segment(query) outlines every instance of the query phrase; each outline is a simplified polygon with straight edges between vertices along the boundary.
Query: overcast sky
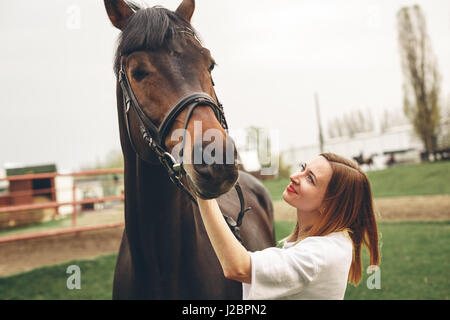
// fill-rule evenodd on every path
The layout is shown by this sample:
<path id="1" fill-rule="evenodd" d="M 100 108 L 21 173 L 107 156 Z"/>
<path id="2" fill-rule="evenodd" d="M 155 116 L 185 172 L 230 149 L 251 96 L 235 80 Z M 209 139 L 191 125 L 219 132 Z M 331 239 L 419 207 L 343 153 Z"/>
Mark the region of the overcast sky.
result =
<path id="1" fill-rule="evenodd" d="M 385 108 L 402 108 L 402 77 L 397 42 L 396 13 L 403 6 L 418 3 L 425 13 L 433 50 L 436 55 L 442 77 L 442 99 L 448 99 L 450 95 L 450 0 L 405 1 L 343 0 L 280 0 L 276 1 L 256 0 L 196 0 L 197 6 L 192 23 L 219 65 L 214 72 L 217 93 L 223 104 L 231 132 L 253 125 L 278 130 L 281 150 L 291 147 L 317 144 L 317 134 L 314 104 L 314 91 L 319 94 L 323 126 L 326 132 L 328 121 L 345 112 L 357 109 L 370 110 L 375 120 Z M 111 26 L 104 9 L 103 1 L 81 0 L 10 1 L 0 0 L 0 68 L 0 169 L 7 163 L 56 163 L 59 170 L 76 170 L 83 165 L 93 164 L 104 159 L 109 150 L 120 150 L 115 94 L 115 79 L 112 70 L 112 62 L 118 31 Z M 174 11 L 181 0 L 147 0 L 148 5 L 162 5 Z"/>

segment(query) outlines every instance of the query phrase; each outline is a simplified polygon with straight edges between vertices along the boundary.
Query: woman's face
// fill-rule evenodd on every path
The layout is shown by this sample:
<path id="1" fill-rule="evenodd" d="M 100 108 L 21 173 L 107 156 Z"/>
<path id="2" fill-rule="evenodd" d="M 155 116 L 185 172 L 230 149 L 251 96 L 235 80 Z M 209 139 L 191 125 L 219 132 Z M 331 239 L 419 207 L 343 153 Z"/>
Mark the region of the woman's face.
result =
<path id="1" fill-rule="evenodd" d="M 319 210 L 321 207 L 327 188 L 327 187 L 332 175 L 332 168 L 328 161 L 322 155 L 307 163 L 303 165 L 299 172 L 294 173 L 290 177 L 291 182 L 285 190 L 283 194 L 283 199 L 289 204 L 297 209 L 297 214 L 299 222 L 302 228 L 306 228 L 312 226 L 319 216 Z"/>

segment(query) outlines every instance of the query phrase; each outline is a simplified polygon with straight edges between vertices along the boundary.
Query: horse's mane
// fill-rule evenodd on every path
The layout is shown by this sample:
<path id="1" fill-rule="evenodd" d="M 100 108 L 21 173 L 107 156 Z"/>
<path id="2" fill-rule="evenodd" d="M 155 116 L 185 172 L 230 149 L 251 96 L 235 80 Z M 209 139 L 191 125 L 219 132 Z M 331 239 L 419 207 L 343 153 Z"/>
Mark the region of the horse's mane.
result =
<path id="1" fill-rule="evenodd" d="M 185 20 L 172 11 L 159 6 L 152 7 L 142 6 L 127 0 L 128 5 L 135 13 L 130 17 L 126 27 L 122 31 L 119 37 L 115 55 L 114 70 L 117 76 L 120 66 L 120 62 L 121 56 L 126 55 L 139 50 L 152 50 L 158 48 L 164 47 L 168 42 L 176 37 L 194 37 L 200 42 L 198 35 L 191 25 Z"/>

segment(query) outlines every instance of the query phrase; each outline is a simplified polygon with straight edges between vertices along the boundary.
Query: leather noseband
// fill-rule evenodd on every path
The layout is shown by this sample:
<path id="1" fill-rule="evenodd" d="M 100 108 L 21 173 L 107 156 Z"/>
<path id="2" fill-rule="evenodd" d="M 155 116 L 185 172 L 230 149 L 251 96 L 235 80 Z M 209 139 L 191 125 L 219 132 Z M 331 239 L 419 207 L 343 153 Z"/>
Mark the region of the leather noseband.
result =
<path id="1" fill-rule="evenodd" d="M 129 113 L 132 109 L 137 116 L 140 133 L 144 142 L 157 156 L 159 160 L 167 170 L 171 181 L 178 187 L 198 206 L 197 200 L 188 190 L 181 180 L 182 177 L 186 172 L 183 167 L 183 163 L 185 142 L 185 136 L 188 122 L 193 113 L 194 109 L 199 106 L 209 106 L 214 112 L 221 125 L 228 134 L 228 126 L 226 121 L 222 104 L 218 100 L 215 92 L 216 99 L 203 92 L 197 92 L 191 93 L 181 98 L 170 110 L 158 127 L 153 122 L 144 112 L 138 102 L 135 96 L 127 76 L 122 57 L 118 80 L 122 90 L 125 123 L 130 143 L 134 151 L 141 159 L 146 160 L 138 151 L 133 141 L 129 119 Z M 184 129 L 181 161 L 178 163 L 170 153 L 166 151 L 165 140 L 175 120 L 185 108 L 189 108 L 187 114 L 183 128 Z M 227 223 L 233 233 L 240 242 L 242 242 L 240 235 L 240 227 L 243 218 L 246 212 L 252 208 L 246 208 L 242 190 L 238 182 L 234 185 L 240 201 L 241 208 L 238 216 L 237 221 L 228 216 L 223 215 Z"/>

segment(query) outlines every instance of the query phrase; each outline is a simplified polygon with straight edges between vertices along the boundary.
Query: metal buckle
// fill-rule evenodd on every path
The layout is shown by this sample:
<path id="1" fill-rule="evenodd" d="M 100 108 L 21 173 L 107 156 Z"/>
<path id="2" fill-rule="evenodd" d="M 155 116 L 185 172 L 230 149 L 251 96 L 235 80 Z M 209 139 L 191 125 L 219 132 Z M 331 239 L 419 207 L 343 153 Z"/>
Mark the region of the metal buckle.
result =
<path id="1" fill-rule="evenodd" d="M 119 71 L 119 83 L 123 82 L 125 79 L 125 74 L 121 66 L 121 69 Z"/>
<path id="2" fill-rule="evenodd" d="M 177 162 L 173 156 L 169 153 L 165 151 L 160 160 L 163 164 L 164 165 L 169 169 L 173 170 L 175 173 L 179 173 L 181 170 L 181 164 Z"/>
<path id="3" fill-rule="evenodd" d="M 173 168 L 174 171 L 178 173 L 181 171 L 181 164 L 179 163 L 175 163 L 172 168 Z"/>

